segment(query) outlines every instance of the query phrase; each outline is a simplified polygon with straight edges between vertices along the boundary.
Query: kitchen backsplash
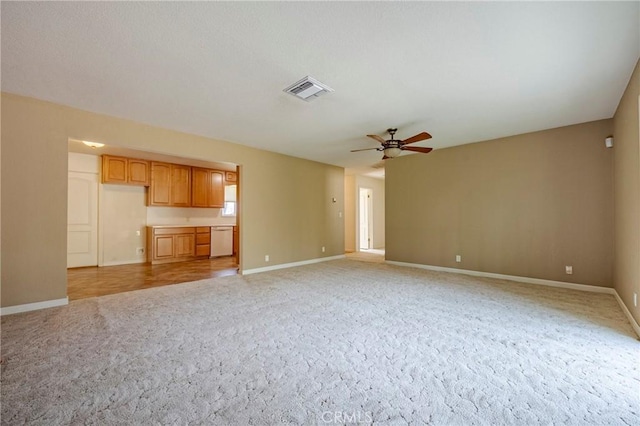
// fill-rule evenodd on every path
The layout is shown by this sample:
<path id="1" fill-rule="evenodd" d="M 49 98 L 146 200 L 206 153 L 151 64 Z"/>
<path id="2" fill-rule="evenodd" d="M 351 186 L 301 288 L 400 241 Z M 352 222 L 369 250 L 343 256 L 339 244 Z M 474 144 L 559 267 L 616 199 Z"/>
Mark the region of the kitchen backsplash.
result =
<path id="1" fill-rule="evenodd" d="M 188 208 L 166 207 L 147 207 L 147 226 L 156 225 L 184 225 L 193 224 L 194 226 L 201 225 L 236 225 L 236 217 L 222 217 L 222 209 L 214 208 Z"/>

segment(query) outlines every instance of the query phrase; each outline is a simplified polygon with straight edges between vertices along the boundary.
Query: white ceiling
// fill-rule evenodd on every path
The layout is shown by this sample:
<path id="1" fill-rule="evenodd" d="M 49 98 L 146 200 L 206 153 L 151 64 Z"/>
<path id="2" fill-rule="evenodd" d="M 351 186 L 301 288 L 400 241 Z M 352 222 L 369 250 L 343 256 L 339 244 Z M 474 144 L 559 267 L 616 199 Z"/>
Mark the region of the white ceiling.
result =
<path id="1" fill-rule="evenodd" d="M 612 117 L 640 54 L 640 2 L 561 2 L 527 3 L 445 2 L 100 2 L 38 3 L 1 2 L 1 90 L 172 129 L 220 139 L 349 168 L 366 167 L 377 163 L 382 155 L 374 150 L 350 154 L 349 150 L 377 146 L 365 134 L 383 134 L 387 127 L 398 127 L 401 140 L 424 130 L 434 135 L 432 140 L 415 145 L 439 148 Z M 308 104 L 282 92 L 284 88 L 309 74 L 336 90 Z"/>

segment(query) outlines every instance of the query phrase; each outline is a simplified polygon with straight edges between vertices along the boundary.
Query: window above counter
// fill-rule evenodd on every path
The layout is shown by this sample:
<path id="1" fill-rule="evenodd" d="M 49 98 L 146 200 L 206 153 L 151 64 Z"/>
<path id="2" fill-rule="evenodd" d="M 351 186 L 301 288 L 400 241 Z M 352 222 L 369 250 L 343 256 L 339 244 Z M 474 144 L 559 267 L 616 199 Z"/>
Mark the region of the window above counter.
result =
<path id="1" fill-rule="evenodd" d="M 224 191 L 224 206 L 221 215 L 224 217 L 236 217 L 236 201 L 237 185 L 226 185 Z"/>

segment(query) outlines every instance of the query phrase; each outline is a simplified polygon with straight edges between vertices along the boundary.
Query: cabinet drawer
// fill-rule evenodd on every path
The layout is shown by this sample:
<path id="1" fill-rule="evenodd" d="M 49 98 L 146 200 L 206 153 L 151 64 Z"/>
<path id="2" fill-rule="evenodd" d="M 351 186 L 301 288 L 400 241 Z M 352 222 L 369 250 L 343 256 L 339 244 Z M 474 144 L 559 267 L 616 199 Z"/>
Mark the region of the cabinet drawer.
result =
<path id="1" fill-rule="evenodd" d="M 210 233 L 205 233 L 207 234 L 196 234 L 196 244 L 198 245 L 205 244 L 209 244 L 210 242 Z"/>
<path id="2" fill-rule="evenodd" d="M 198 244 L 196 247 L 196 256 L 209 256 L 210 254 L 210 245 L 208 244 Z"/>
<path id="3" fill-rule="evenodd" d="M 210 233 L 210 227 L 197 227 L 196 230 L 197 233 Z"/>

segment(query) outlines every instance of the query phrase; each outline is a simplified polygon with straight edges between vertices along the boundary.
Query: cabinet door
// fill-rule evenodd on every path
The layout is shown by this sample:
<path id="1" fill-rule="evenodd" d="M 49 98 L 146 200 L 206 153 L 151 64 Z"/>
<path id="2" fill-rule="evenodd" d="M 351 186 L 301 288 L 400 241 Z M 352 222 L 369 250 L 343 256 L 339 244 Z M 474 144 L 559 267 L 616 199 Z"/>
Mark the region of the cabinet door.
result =
<path id="1" fill-rule="evenodd" d="M 171 175 L 170 194 L 171 206 L 187 207 L 191 206 L 191 167 L 181 165 L 171 164 Z"/>
<path id="2" fill-rule="evenodd" d="M 194 207 L 209 207 L 209 198 L 210 186 L 209 169 L 193 168 L 192 169 L 192 199 L 191 205 Z"/>
<path id="3" fill-rule="evenodd" d="M 209 207 L 224 208 L 224 175 L 222 171 L 210 170 L 210 192 Z"/>
<path id="4" fill-rule="evenodd" d="M 102 183 L 127 183 L 127 158 L 102 155 Z"/>
<path id="5" fill-rule="evenodd" d="M 171 206 L 171 165 L 167 163 L 151 162 L 151 181 L 149 195 L 149 205 L 160 206 Z"/>
<path id="6" fill-rule="evenodd" d="M 175 257 L 186 257 L 195 255 L 195 236 L 192 232 L 191 234 L 182 234 L 174 235 L 174 247 Z"/>
<path id="7" fill-rule="evenodd" d="M 225 178 L 226 182 L 233 183 L 237 182 L 237 176 L 236 172 L 232 172 L 228 171 L 226 172 L 225 173 Z"/>
<path id="8" fill-rule="evenodd" d="M 128 183 L 136 185 L 149 186 L 149 164 L 147 161 L 134 159 L 128 159 L 128 180 L 127 178 Z"/>
<path id="9" fill-rule="evenodd" d="M 174 258 L 175 256 L 174 236 L 170 235 L 162 235 L 158 236 L 154 236 L 153 241 L 153 260 L 160 260 Z"/>

